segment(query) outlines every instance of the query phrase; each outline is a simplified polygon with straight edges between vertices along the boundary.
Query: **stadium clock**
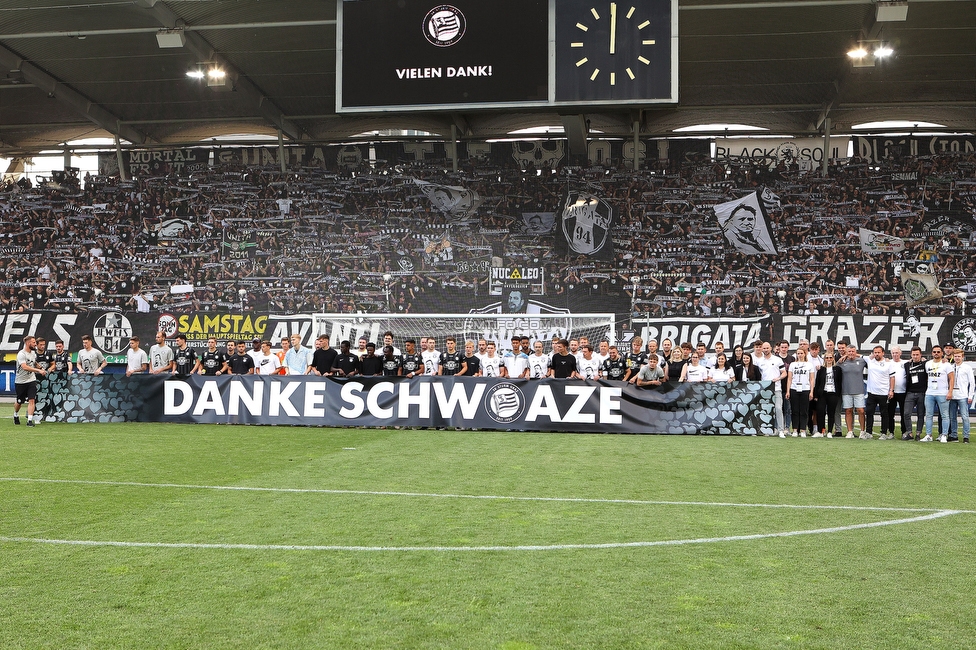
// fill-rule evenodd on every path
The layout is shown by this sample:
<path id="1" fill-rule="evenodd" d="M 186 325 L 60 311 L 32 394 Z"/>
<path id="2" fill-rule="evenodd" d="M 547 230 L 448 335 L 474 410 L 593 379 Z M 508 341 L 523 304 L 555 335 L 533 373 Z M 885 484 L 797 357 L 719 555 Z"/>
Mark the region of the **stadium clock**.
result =
<path id="1" fill-rule="evenodd" d="M 671 52 L 671 2 L 655 0 L 592 0 L 588 2 L 577 1 L 565 6 L 560 2 L 557 11 L 556 46 L 556 101 L 633 101 L 658 99 L 657 86 L 667 94 L 669 88 L 666 82 L 670 76 Z"/>

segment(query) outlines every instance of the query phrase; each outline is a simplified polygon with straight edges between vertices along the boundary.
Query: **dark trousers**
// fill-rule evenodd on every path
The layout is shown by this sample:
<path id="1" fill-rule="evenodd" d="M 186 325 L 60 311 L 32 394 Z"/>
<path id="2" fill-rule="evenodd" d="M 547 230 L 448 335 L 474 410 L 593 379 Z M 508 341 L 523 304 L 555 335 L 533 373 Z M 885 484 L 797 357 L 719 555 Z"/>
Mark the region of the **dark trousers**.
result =
<path id="1" fill-rule="evenodd" d="M 888 401 L 887 395 L 877 395 L 868 393 L 865 404 L 866 420 L 866 432 L 873 433 L 874 416 L 876 408 L 880 410 L 881 418 L 881 434 L 888 434 L 888 419 L 887 415 Z"/>
<path id="2" fill-rule="evenodd" d="M 910 432 L 910 426 L 905 411 L 906 393 L 894 393 L 893 398 L 888 400 L 887 411 L 887 417 L 888 419 L 887 430 L 893 434 L 895 427 L 895 418 L 896 406 L 899 411 L 901 428 L 903 433 Z"/>
<path id="3" fill-rule="evenodd" d="M 815 416 L 818 429 L 826 435 L 834 432 L 835 423 L 840 421 L 836 418 L 837 408 L 841 401 L 841 396 L 837 393 L 824 392 L 819 398 L 815 400 L 816 409 Z"/>
<path id="4" fill-rule="evenodd" d="M 790 395 L 790 400 L 792 423 L 794 431 L 806 431 L 807 423 L 809 418 L 808 413 L 810 400 L 809 397 L 809 390 L 791 390 Z"/>
<path id="5" fill-rule="evenodd" d="M 916 413 L 916 423 L 915 431 L 920 437 L 923 433 L 925 410 L 925 392 L 908 392 L 905 397 L 905 401 L 903 407 L 903 434 L 912 434 L 912 417 L 913 409 Z"/>

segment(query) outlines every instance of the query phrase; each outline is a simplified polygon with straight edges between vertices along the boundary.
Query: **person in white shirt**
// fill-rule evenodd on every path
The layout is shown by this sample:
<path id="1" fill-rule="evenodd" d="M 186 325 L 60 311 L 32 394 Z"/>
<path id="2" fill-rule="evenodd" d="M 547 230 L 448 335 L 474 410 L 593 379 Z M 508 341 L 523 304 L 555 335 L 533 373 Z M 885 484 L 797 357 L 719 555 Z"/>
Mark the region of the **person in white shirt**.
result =
<path id="1" fill-rule="evenodd" d="M 954 364 L 953 371 L 954 377 L 953 398 L 949 403 L 949 425 L 948 440 L 958 439 L 958 430 L 957 415 L 962 418 L 963 443 L 969 443 L 970 421 L 969 409 L 973 402 L 976 395 L 976 383 L 972 367 L 964 362 L 964 352 L 957 348 L 954 352 Z"/>
<path id="2" fill-rule="evenodd" d="M 710 369 L 714 368 L 714 359 L 709 357 L 707 354 L 707 346 L 703 343 L 698 343 L 696 346 L 696 350 L 698 354 L 700 364 Z"/>
<path id="3" fill-rule="evenodd" d="M 424 374 L 430 376 L 434 376 L 438 374 L 440 356 L 440 352 L 436 350 L 436 339 L 433 337 L 423 339 L 421 355 L 424 365 Z"/>
<path id="4" fill-rule="evenodd" d="M 496 353 L 496 344 L 493 342 L 486 342 L 486 347 L 485 354 L 481 357 L 481 366 L 482 376 L 489 377 L 501 377 L 501 358 Z M 480 347 L 481 341 L 478 342 Z"/>
<path id="5" fill-rule="evenodd" d="M 149 358 L 145 351 L 139 347 L 140 341 L 138 337 L 134 336 L 130 338 L 130 348 L 126 354 L 127 361 L 126 376 L 129 377 L 135 374 L 141 374 L 147 372 L 149 365 Z"/>
<path id="6" fill-rule="evenodd" d="M 692 383 L 695 382 L 705 382 L 709 380 L 709 369 L 700 363 L 700 361 L 697 351 L 691 353 L 688 364 L 684 365 L 679 381 Z"/>
<path id="7" fill-rule="evenodd" d="M 947 442 L 949 418 L 949 400 L 953 399 L 954 377 L 954 367 L 943 358 L 943 348 L 937 345 L 932 347 L 932 359 L 925 363 L 925 369 L 928 379 L 925 401 L 925 421 L 926 435 L 922 438 L 921 442 L 929 442 L 933 440 L 931 435 L 934 412 L 938 408 L 941 415 L 941 428 L 939 442 Z"/>
<path id="8" fill-rule="evenodd" d="M 280 361 L 276 355 L 271 353 L 271 345 L 270 341 L 266 340 L 261 343 L 262 350 L 258 361 L 255 366 L 256 374 L 265 375 L 270 375 L 277 374 L 280 367 Z"/>
<path id="9" fill-rule="evenodd" d="M 723 353 L 718 353 L 715 358 L 715 367 L 710 370 L 709 379 L 714 382 L 732 382 L 735 378 L 735 372 L 733 368 L 727 364 L 727 356 Z"/>
<path id="10" fill-rule="evenodd" d="M 796 359 L 790 364 L 787 376 L 787 391 L 785 397 L 791 401 L 791 408 L 793 431 L 792 436 L 806 437 L 806 430 L 809 419 L 809 405 L 813 397 L 814 389 L 813 381 L 816 371 L 815 365 L 807 360 L 806 350 L 800 346 L 796 353 Z M 780 437 L 786 437 L 781 431 Z"/>
<path id="11" fill-rule="evenodd" d="M 550 365 L 550 357 L 544 353 L 544 347 L 541 341 L 534 342 L 534 354 L 528 356 L 529 378 L 534 379 L 540 379 L 546 377 L 548 373 Z"/>
<path id="12" fill-rule="evenodd" d="M 906 423 L 905 404 L 907 393 L 907 375 L 904 361 L 901 356 L 902 352 L 900 347 L 892 346 L 890 350 L 894 376 L 893 396 L 888 402 L 887 413 L 889 434 L 892 438 L 895 427 L 895 413 L 897 408 L 901 416 L 902 430 L 910 429 Z"/>
<path id="13" fill-rule="evenodd" d="M 753 362 L 762 374 L 762 380 L 772 382 L 774 390 L 774 402 L 777 433 L 784 432 L 787 427 L 784 420 L 783 401 L 783 395 L 781 387 L 781 380 L 786 378 L 787 374 L 785 363 L 782 358 L 772 354 L 772 347 L 770 343 L 757 341 L 756 346 L 762 353 L 753 357 Z"/>
<path id="14" fill-rule="evenodd" d="M 593 352 L 592 347 L 588 344 L 583 347 L 582 357 L 577 362 L 577 371 L 583 379 L 597 379 L 600 375 L 600 370 L 602 363 Z"/>
<path id="15" fill-rule="evenodd" d="M 599 360 L 601 367 L 604 361 L 606 361 L 609 357 L 609 341 L 605 340 L 601 340 L 598 345 L 598 350 L 594 352 L 593 357 Z"/>
<path id="16" fill-rule="evenodd" d="M 503 372 L 502 376 L 513 379 L 527 378 L 528 374 L 528 359 L 527 355 L 523 354 L 520 349 L 520 336 L 513 336 L 511 340 L 511 350 L 505 352 L 502 358 L 502 368 Z"/>
<path id="17" fill-rule="evenodd" d="M 884 357 L 884 347 L 878 345 L 873 348 L 872 356 L 865 358 L 867 373 L 867 381 L 866 386 L 867 394 L 865 406 L 866 425 L 861 437 L 865 439 L 873 439 L 873 428 L 875 409 L 880 410 L 881 418 L 881 431 L 880 440 L 893 439 L 893 432 L 888 432 L 888 400 L 893 397 L 896 371 L 892 364 Z"/>

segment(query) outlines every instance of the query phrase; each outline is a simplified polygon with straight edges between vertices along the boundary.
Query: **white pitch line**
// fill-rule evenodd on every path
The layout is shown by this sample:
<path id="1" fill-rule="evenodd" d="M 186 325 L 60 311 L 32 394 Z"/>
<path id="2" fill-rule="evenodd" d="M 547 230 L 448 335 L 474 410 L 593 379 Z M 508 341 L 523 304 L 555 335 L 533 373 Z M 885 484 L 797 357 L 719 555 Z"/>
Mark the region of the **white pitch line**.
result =
<path id="1" fill-rule="evenodd" d="M 285 551 L 396 552 L 495 552 L 580 550 L 637 548 L 730 542 L 833 533 L 921 522 L 964 513 L 963 511 L 945 510 L 910 518 L 817 529 L 721 537 L 652 541 L 584 544 L 448 547 L 444 546 L 410 546 L 394 547 L 372 546 L 308 545 L 230 544 L 139 542 L 43 539 L 39 538 L 0 537 L 0 543 L 24 543 L 92 547 L 148 548 L 177 549 Z"/>
<path id="2" fill-rule="evenodd" d="M 0 482 L 17 482 L 122 487 L 133 487 L 244 492 L 254 492 L 380 496 L 424 498 L 548 502 L 609 504 L 755 508 L 870 511 L 885 512 L 944 512 L 944 509 L 934 508 L 877 507 L 865 506 L 831 505 L 779 504 L 721 502 L 671 501 L 561 497 L 545 497 L 409 492 L 328 489 L 198 485 L 193 484 L 157 483 L 110 481 L 96 481 L 32 478 L 0 477 Z M 976 514 L 974 510 L 952 510 L 955 514 Z"/>

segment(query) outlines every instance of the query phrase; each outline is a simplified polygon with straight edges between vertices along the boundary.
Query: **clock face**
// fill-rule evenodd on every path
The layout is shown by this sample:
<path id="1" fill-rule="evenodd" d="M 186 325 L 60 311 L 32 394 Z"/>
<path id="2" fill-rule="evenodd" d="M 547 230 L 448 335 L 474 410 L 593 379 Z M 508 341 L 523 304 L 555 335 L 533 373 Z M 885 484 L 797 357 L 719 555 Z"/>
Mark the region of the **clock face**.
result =
<path id="1" fill-rule="evenodd" d="M 557 4 L 556 31 L 556 101 L 565 102 L 660 100 L 670 98 L 672 0 L 625 0 L 621 2 L 605 0 L 575 1 Z"/>

